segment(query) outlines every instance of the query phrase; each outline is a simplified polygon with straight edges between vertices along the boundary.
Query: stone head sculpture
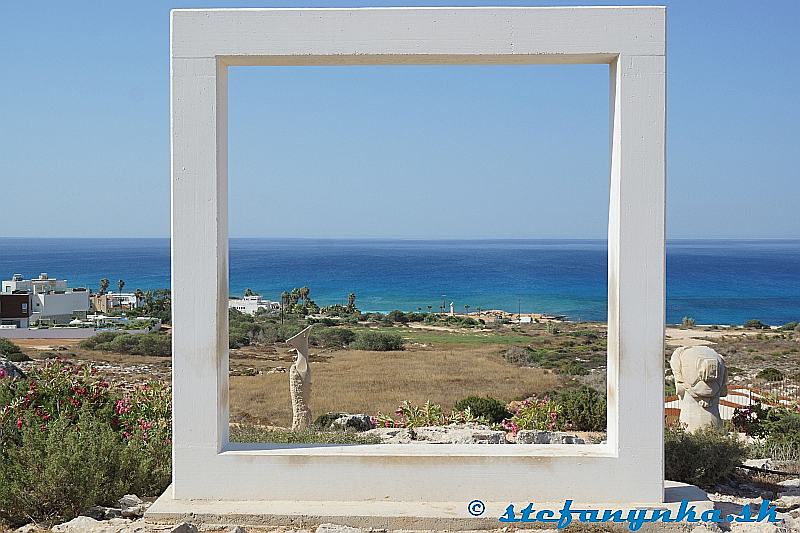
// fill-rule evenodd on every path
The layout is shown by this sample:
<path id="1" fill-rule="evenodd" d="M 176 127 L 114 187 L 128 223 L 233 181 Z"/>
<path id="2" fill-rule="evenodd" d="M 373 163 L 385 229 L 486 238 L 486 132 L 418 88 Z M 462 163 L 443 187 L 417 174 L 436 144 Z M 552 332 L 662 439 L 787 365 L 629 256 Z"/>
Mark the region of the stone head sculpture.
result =
<path id="1" fill-rule="evenodd" d="M 676 392 L 680 399 L 680 421 L 690 433 L 707 427 L 722 428 L 722 422 L 719 411 L 719 401 L 721 396 L 727 395 L 727 372 L 724 360 L 721 355 L 707 346 L 678 347 L 670 357 L 670 364 L 675 380 Z"/>

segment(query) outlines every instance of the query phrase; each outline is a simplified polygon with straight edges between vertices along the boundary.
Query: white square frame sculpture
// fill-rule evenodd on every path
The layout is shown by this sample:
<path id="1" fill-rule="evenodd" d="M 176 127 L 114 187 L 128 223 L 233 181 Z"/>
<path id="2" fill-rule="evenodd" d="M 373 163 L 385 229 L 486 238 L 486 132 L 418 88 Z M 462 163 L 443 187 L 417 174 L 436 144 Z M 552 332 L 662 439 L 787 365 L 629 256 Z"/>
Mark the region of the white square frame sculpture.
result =
<path id="1" fill-rule="evenodd" d="M 176 10 L 171 13 L 173 383 L 173 499 L 327 502 L 467 502 L 475 498 L 500 503 L 512 501 L 610 503 L 663 502 L 663 337 L 665 298 L 665 8 L 657 7 L 252 9 Z M 599 64 L 610 65 L 611 154 L 608 247 L 608 444 L 580 446 L 405 445 L 310 447 L 233 445 L 228 442 L 228 359 L 227 68 L 232 65 L 541 64 Z"/>

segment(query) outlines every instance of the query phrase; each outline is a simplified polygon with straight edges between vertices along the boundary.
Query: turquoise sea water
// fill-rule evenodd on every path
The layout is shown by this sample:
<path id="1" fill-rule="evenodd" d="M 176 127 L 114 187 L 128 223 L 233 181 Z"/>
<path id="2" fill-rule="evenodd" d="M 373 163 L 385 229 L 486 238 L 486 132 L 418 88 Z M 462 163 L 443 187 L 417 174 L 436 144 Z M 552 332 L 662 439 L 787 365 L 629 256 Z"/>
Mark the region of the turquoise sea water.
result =
<path id="1" fill-rule="evenodd" d="M 345 301 L 348 292 L 356 292 L 360 309 L 373 311 L 438 309 L 443 300 L 462 311 L 464 306 L 554 313 L 584 320 L 606 320 L 606 241 L 574 240 L 407 241 L 390 240 L 231 239 L 230 250 L 230 293 L 239 295 L 248 286 L 270 299 L 278 299 L 281 291 L 304 285 L 311 287 L 311 296 L 321 305 Z M 672 323 L 689 314 L 700 323 L 740 323 L 753 318 L 776 325 L 800 319 L 800 240 L 722 241 L 670 241 L 667 252 L 667 321 Z M 168 287 L 170 283 L 169 239 L 27 239 L 5 238 L 0 239 L 0 277 L 7 279 L 15 272 L 30 277 L 42 272 L 69 280 L 71 286 L 97 287 L 100 278 L 110 278 L 114 290 L 118 279 L 126 280 L 126 290 Z"/>

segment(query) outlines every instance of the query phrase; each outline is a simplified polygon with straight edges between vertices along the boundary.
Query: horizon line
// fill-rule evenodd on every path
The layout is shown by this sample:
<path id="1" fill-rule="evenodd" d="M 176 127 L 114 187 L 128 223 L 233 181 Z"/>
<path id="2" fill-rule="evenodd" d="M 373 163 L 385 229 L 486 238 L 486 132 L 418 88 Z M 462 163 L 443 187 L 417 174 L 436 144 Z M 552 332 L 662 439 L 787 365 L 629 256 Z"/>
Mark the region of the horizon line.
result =
<path id="1" fill-rule="evenodd" d="M 229 240 L 272 240 L 345 241 L 350 240 L 373 241 L 478 241 L 607 241 L 607 237 L 456 237 L 405 237 L 387 236 L 383 237 L 345 236 L 325 237 L 305 236 L 293 237 L 257 236 L 229 236 Z M 161 240 L 170 240 L 172 236 L 38 236 L 0 236 L 0 240 L 7 239 L 20 240 L 24 239 L 33 240 L 111 240 L 142 240 L 146 239 Z M 665 241 L 800 241 L 800 237 L 667 237 Z"/>

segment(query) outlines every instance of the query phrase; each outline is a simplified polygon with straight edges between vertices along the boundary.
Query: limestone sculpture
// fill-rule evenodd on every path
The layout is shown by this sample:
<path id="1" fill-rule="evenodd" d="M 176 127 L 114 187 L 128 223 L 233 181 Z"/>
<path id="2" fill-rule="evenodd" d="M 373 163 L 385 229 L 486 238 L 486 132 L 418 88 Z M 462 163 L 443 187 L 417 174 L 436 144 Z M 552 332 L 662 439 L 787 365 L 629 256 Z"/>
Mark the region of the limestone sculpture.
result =
<path id="1" fill-rule="evenodd" d="M 676 392 L 680 399 L 680 422 L 688 432 L 694 432 L 700 429 L 710 427 L 722 429 L 722 422 L 719 410 L 720 397 L 727 395 L 727 372 L 725 362 L 722 356 L 707 346 L 678 347 L 670 357 L 670 364 L 675 380 Z"/>
<path id="2" fill-rule="evenodd" d="M 309 429 L 311 425 L 310 397 L 311 393 L 311 373 L 309 365 L 309 349 L 308 342 L 311 325 L 286 341 L 297 350 L 297 358 L 290 368 L 289 373 L 289 380 L 293 414 L 292 425 L 292 431 Z"/>

